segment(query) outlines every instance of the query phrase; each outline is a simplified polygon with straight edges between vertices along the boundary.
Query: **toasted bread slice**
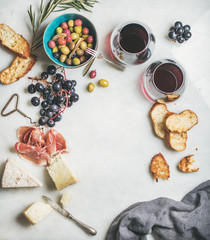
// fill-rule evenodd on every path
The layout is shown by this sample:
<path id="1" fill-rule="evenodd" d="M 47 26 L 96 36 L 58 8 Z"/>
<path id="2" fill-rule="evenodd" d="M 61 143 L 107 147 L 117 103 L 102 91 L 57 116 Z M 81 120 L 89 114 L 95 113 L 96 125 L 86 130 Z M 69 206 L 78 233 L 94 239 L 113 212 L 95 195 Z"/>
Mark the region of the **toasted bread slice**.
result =
<path id="1" fill-rule="evenodd" d="M 30 55 L 30 48 L 28 43 L 26 39 L 21 35 L 12 30 L 10 27 L 5 24 L 0 24 L 0 40 L 2 43 L 2 45 L 6 47 L 19 56 L 24 58 L 28 58 Z"/>
<path id="2" fill-rule="evenodd" d="M 151 109 L 150 111 L 150 115 L 153 123 L 154 129 L 155 132 L 157 136 L 161 138 L 165 138 L 166 134 L 167 130 L 166 132 L 165 122 L 165 118 L 169 111 L 168 112 L 166 104 L 159 103 L 155 103 Z"/>
<path id="3" fill-rule="evenodd" d="M 166 161 L 162 154 L 160 153 L 158 154 L 157 154 L 152 158 L 150 166 L 151 172 L 153 173 L 154 177 L 156 180 L 156 182 L 158 182 L 158 178 L 167 179 L 167 181 L 170 176 L 170 173 L 169 166 Z"/>
<path id="4" fill-rule="evenodd" d="M 40 187 L 43 185 L 41 181 L 28 172 L 27 170 L 22 167 L 15 161 L 11 159 L 8 159 L 6 163 L 5 168 L 2 179 L 2 188 L 13 188 L 36 187 Z"/>
<path id="5" fill-rule="evenodd" d="M 12 64 L 7 68 L 0 73 L 0 81 L 4 84 L 10 84 L 18 80 L 29 72 L 35 63 L 36 62 L 36 58 L 34 55 L 30 55 L 28 58 L 16 57 Z"/>
<path id="6" fill-rule="evenodd" d="M 180 171 L 187 173 L 196 172 L 200 169 L 196 167 L 193 164 L 193 162 L 196 162 L 193 160 L 193 156 L 195 155 L 188 155 L 186 156 L 179 162 L 178 166 Z"/>
<path id="7" fill-rule="evenodd" d="M 187 138 L 187 134 L 186 132 L 182 133 L 174 133 L 170 132 L 168 133 L 166 138 L 169 144 L 174 150 L 179 151 L 183 151 L 185 150 L 187 145 L 186 146 Z"/>
<path id="8" fill-rule="evenodd" d="M 194 125 L 198 123 L 198 118 L 196 114 L 192 111 L 190 110 L 186 110 L 179 114 L 172 114 L 166 118 L 166 122 L 165 123 L 168 130 L 172 132 L 182 133 L 187 131 L 193 127 Z"/>

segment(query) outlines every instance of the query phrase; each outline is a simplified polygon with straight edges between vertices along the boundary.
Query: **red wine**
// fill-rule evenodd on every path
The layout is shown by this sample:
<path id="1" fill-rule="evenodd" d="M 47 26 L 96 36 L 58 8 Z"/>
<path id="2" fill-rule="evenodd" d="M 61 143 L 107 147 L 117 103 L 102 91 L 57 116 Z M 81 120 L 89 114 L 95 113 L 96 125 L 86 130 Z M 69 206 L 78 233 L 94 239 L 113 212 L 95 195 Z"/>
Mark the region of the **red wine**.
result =
<path id="1" fill-rule="evenodd" d="M 155 71 L 154 74 L 154 83 L 157 88 L 163 92 L 168 93 L 173 92 L 177 90 L 181 87 L 183 80 L 183 75 L 181 69 L 177 66 L 173 64 L 168 63 L 160 65 Z"/>
<path id="2" fill-rule="evenodd" d="M 122 29 L 120 33 L 120 44 L 123 49 L 128 52 L 133 53 L 138 53 L 145 49 L 146 46 L 148 42 L 148 36 L 147 32 L 141 25 L 135 24 L 129 24 Z"/>

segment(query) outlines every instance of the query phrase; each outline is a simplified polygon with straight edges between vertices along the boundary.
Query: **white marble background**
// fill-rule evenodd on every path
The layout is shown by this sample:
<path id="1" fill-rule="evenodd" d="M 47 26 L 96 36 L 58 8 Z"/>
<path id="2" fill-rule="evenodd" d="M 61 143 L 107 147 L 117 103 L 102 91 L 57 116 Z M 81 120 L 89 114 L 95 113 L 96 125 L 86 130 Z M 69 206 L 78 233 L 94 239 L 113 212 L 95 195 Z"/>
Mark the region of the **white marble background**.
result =
<path id="1" fill-rule="evenodd" d="M 99 38 L 100 51 L 106 56 L 110 57 L 108 49 L 110 32 L 120 23 L 132 19 L 136 19 L 146 23 L 152 29 L 157 41 L 155 51 L 151 59 L 143 65 L 137 66 L 129 66 L 125 73 L 121 73 L 100 60 L 96 61 L 93 66 L 97 71 L 97 79 L 104 78 L 110 82 L 110 87 L 105 89 L 97 87 L 92 94 L 87 92 L 86 88 L 91 79 L 82 76 L 82 69 L 67 70 L 67 76 L 71 79 L 77 79 L 78 85 L 76 89 L 80 96 L 80 101 L 66 111 L 61 123 L 57 124 L 56 129 L 64 135 L 71 150 L 65 157 L 80 179 L 79 183 L 59 192 L 54 187 L 45 169 L 19 158 L 14 149 L 14 145 L 17 140 L 16 133 L 19 126 L 28 125 L 29 121 L 16 114 L 6 118 L 0 117 L 0 131 L 1 135 L 0 148 L 0 178 L 2 174 L 6 158 L 11 157 L 42 180 L 44 184 L 43 188 L 29 189 L 11 189 L 7 190 L 0 188 L 0 240 L 60 240 L 85 240 L 90 239 L 103 240 L 109 225 L 116 215 L 133 203 L 141 201 L 148 201 L 158 197 L 168 197 L 180 201 L 184 195 L 205 180 L 209 179 L 210 166 L 209 161 L 210 152 L 209 143 L 210 130 L 209 125 L 210 115 L 209 111 L 210 103 L 209 95 L 210 89 L 210 46 L 209 42 L 210 34 L 210 0 L 194 0 L 135 0 L 129 1 L 121 0 L 103 0 L 94 6 L 93 13 L 80 12 L 93 22 L 98 32 Z M 149 117 L 149 111 L 152 105 L 143 95 L 139 86 L 140 79 L 143 72 L 148 65 L 159 58 L 173 58 L 181 62 L 188 74 L 189 84 L 182 98 L 167 106 L 171 111 L 180 112 L 186 109 L 191 109 L 197 113 L 200 122 L 188 133 L 187 149 L 183 152 L 174 152 L 160 139 L 154 135 Z M 94 237 L 88 236 L 72 222 L 54 212 L 37 225 L 31 226 L 21 213 L 33 201 L 40 201 L 43 194 L 57 200 L 65 190 L 71 193 L 73 197 L 68 209 L 72 214 L 96 228 L 99 233 Z M 39 60 L 28 75 L 12 85 L 0 85 L 0 110 L 15 91 L 20 95 L 20 108 L 34 119 L 38 120 L 38 109 L 30 105 L 31 95 L 25 91 L 29 83 L 27 76 L 35 76 L 40 74 L 50 63 L 42 48 L 36 52 Z M 14 0 L 5 1 L 0 0 L 0 23 L 5 23 L 24 36 L 30 41 L 31 37 L 29 20 L 27 13 L 30 3 L 37 9 L 40 1 L 32 0 L 28 1 Z M 177 47 L 167 39 L 168 28 L 177 20 L 191 25 L 193 37 L 187 43 Z M 153 155 L 162 152 L 170 166 L 171 176 L 170 180 L 155 182 L 149 171 L 149 164 Z M 195 154 L 196 164 L 201 168 L 197 173 L 183 174 L 177 170 L 177 163 L 187 154 Z M 0 46 L 0 71 L 10 64 L 14 56 Z M 54 18 L 63 13 L 54 13 L 43 23 L 43 28 Z M 156 239 L 153 235 L 147 239 Z"/>

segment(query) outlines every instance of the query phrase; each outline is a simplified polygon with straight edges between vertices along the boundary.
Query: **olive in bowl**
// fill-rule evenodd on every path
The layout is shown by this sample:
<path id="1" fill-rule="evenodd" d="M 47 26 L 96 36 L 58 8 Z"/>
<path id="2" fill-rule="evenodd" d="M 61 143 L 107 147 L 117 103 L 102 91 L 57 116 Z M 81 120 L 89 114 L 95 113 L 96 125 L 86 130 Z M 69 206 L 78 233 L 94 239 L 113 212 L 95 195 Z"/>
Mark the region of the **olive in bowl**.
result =
<path id="1" fill-rule="evenodd" d="M 71 14 L 65 14 L 60 16 L 55 19 L 49 24 L 45 30 L 43 37 L 43 43 L 45 51 L 48 56 L 52 61 L 61 66 L 72 69 L 80 67 L 84 65 L 90 61 L 93 57 L 85 52 L 86 48 L 91 48 L 97 50 L 98 41 L 97 37 L 97 33 L 94 26 L 88 19 L 81 15 L 77 14 L 69 13 Z"/>

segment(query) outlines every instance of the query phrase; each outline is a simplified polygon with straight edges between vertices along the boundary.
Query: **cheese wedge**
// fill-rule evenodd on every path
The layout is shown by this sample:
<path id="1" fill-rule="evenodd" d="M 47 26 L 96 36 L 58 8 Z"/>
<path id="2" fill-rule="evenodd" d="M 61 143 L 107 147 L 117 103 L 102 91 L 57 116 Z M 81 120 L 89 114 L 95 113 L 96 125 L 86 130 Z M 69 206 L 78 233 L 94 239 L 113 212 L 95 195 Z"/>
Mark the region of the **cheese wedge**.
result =
<path id="1" fill-rule="evenodd" d="M 66 207 L 70 202 L 72 198 L 72 197 L 69 193 L 65 192 L 64 193 L 61 198 L 60 202 L 62 206 L 62 207 Z"/>
<path id="2" fill-rule="evenodd" d="M 49 159 L 49 165 L 47 168 L 49 174 L 54 182 L 57 189 L 58 190 L 60 190 L 68 186 L 77 182 L 78 182 L 78 180 L 74 175 L 71 170 L 68 163 L 64 158 L 62 154 L 59 154 Z"/>
<path id="3" fill-rule="evenodd" d="M 17 162 L 12 159 L 9 158 L 6 162 L 6 163 L 2 179 L 2 188 L 15 188 L 34 187 L 40 187 L 43 185 L 41 181 L 28 172 L 27 170 L 20 166 Z"/>
<path id="4" fill-rule="evenodd" d="M 28 220 L 33 224 L 35 224 L 42 220 L 44 218 L 51 212 L 52 212 L 53 208 L 48 204 L 43 203 L 39 202 L 35 202 L 26 209 L 23 213 Z"/>

